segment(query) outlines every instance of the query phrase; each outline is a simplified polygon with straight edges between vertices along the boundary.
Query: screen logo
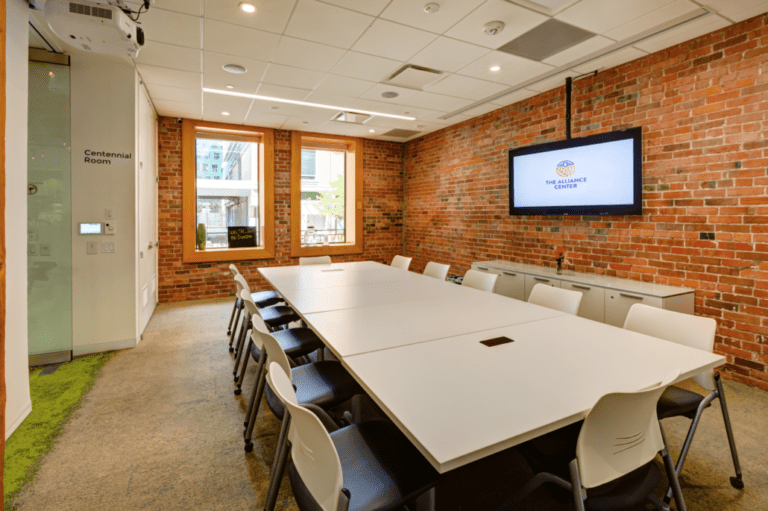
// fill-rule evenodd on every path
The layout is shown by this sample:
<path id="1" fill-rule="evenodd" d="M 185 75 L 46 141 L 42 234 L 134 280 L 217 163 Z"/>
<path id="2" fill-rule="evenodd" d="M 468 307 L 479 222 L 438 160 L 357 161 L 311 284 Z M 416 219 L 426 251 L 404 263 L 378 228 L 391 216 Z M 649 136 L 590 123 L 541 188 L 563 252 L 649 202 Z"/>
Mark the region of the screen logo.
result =
<path id="1" fill-rule="evenodd" d="M 572 175 L 575 171 L 575 166 L 573 162 L 568 160 L 565 160 L 558 163 L 556 170 L 557 174 L 562 177 L 568 177 Z"/>

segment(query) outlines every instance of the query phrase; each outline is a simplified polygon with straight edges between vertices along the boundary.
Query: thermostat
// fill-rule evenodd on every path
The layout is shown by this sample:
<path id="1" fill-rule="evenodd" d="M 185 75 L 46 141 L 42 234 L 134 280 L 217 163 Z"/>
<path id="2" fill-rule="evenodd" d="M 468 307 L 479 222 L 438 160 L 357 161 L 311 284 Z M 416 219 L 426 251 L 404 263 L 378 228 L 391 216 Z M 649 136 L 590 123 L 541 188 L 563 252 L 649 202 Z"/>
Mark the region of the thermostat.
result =
<path id="1" fill-rule="evenodd" d="M 79 235 L 99 235 L 104 234 L 104 223 L 79 223 Z"/>

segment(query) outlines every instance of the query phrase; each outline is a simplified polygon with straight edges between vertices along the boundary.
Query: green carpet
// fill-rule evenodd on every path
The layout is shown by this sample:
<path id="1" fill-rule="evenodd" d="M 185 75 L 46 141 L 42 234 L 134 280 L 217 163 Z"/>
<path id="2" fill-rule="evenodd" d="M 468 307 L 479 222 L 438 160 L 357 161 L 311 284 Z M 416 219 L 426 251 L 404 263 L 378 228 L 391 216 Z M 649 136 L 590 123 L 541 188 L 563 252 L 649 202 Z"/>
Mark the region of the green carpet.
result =
<path id="1" fill-rule="evenodd" d="M 41 367 L 30 372 L 30 390 L 33 409 L 31 413 L 7 441 L 5 453 L 4 484 L 5 509 L 12 509 L 12 502 L 21 489 L 31 482 L 45 454 L 49 452 L 73 412 L 78 409 L 84 397 L 90 389 L 99 370 L 116 352 L 95 354 L 77 358 L 68 363 L 63 364 L 51 374 L 45 375 L 40 374 L 45 368 Z"/>

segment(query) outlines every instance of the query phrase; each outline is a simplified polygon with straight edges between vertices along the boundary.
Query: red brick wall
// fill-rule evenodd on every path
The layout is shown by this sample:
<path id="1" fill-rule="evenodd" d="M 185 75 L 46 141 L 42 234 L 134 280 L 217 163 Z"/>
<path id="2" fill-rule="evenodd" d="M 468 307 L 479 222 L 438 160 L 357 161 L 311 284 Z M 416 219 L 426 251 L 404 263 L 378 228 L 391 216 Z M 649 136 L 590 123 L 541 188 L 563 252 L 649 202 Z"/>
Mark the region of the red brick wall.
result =
<path id="1" fill-rule="evenodd" d="M 429 260 L 452 264 L 451 273 L 464 273 L 473 261 L 497 258 L 535 264 L 554 265 L 553 248 L 562 245 L 567 251 L 566 267 L 577 271 L 696 288 L 696 313 L 715 318 L 719 323 L 715 349 L 728 357 L 728 372 L 737 380 L 768 390 L 768 159 L 766 133 L 768 126 L 768 29 L 764 15 L 575 82 L 573 94 L 573 136 L 580 136 L 636 126 L 643 126 L 644 210 L 643 216 L 536 216 L 508 216 L 508 149 L 564 138 L 564 86 L 407 143 L 406 148 L 405 221 L 406 255 L 415 257 L 411 269 L 419 271 Z"/>
<path id="2" fill-rule="evenodd" d="M 163 303 L 229 296 L 234 294 L 234 288 L 228 267 L 231 262 L 182 264 L 182 235 L 181 126 L 176 119 L 160 118 L 159 125 L 159 235 L 160 240 L 159 261 L 159 301 Z M 334 261 L 373 260 L 389 263 L 394 256 L 402 251 L 403 144 L 366 140 L 364 152 L 364 254 L 352 256 L 333 256 Z M 253 290 L 270 288 L 259 276 L 256 267 L 298 264 L 298 260 L 290 257 L 290 131 L 275 130 L 275 220 L 276 258 L 271 260 L 245 261 L 235 263 L 248 280 Z"/>

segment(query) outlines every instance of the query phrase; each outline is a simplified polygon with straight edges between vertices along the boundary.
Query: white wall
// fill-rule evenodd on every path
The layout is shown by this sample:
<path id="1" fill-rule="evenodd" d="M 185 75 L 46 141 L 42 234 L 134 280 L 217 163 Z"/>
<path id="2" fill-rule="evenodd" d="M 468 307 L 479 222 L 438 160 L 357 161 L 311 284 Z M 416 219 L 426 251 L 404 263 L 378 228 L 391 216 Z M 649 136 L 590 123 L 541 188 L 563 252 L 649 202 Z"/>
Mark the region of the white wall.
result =
<path id="1" fill-rule="evenodd" d="M 27 141 L 28 75 L 28 8 L 26 2 L 19 0 L 7 0 L 6 13 L 7 24 L 6 71 L 7 80 L 6 87 L 6 207 L 5 216 L 6 241 L 6 315 L 5 334 L 6 362 L 5 366 L 7 394 L 5 435 L 7 439 L 31 411 L 28 370 L 27 265 L 26 243 L 27 221 Z"/>
<path id="2" fill-rule="evenodd" d="M 71 56 L 72 180 L 73 222 L 73 356 L 102 351 L 134 347 L 137 343 L 136 290 L 136 224 L 135 220 L 136 186 L 136 70 L 131 64 L 114 57 L 73 52 Z M 114 209 L 117 234 L 112 236 L 82 236 L 78 234 L 78 224 L 82 222 L 106 222 L 105 211 L 108 207 Z M 111 164 L 92 164 L 85 161 L 85 150 L 132 154 L 130 159 L 111 158 Z M 102 253 L 102 243 L 106 241 L 116 242 L 116 253 Z M 99 253 L 91 255 L 86 252 L 86 241 L 97 241 Z"/>

